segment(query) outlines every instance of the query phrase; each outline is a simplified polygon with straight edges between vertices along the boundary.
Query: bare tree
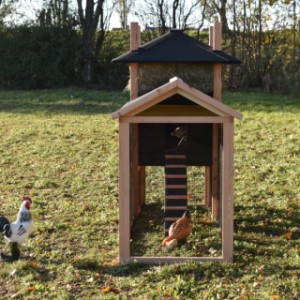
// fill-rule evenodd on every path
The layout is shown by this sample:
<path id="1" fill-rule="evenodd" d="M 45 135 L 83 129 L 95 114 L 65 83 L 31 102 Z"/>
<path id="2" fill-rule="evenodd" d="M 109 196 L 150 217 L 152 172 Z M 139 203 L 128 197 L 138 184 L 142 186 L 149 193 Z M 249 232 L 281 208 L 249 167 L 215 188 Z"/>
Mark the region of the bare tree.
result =
<path id="1" fill-rule="evenodd" d="M 135 1 L 133 0 L 118 0 L 117 7 L 117 11 L 119 14 L 121 26 L 121 28 L 126 29 L 128 28 L 128 15 L 131 10 L 133 6 Z"/>
<path id="2" fill-rule="evenodd" d="M 162 34 L 166 32 L 170 28 L 186 29 L 191 27 L 198 28 L 203 26 L 203 14 L 202 7 L 199 0 L 193 0 L 188 4 L 183 0 L 146 0 L 137 7 L 136 14 L 140 21 L 146 28 L 157 29 Z"/>
<path id="3" fill-rule="evenodd" d="M 82 55 L 83 65 L 82 78 L 84 83 L 88 83 L 92 82 L 93 68 L 93 47 L 98 26 L 100 25 L 99 31 L 105 32 L 105 25 L 104 18 L 105 20 L 104 11 L 104 4 L 105 0 L 96 0 L 98 1 L 90 0 L 85 1 L 81 0 L 77 0 L 78 8 L 79 19 L 81 27 L 82 33 Z M 83 7 L 83 2 L 86 2 L 85 10 Z"/>

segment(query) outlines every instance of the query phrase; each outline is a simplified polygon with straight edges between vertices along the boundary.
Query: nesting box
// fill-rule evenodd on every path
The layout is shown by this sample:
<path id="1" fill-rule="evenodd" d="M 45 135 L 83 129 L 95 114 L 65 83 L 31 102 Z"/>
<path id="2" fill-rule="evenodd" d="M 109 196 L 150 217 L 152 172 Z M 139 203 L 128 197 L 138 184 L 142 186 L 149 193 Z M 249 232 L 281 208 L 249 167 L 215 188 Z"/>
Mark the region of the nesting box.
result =
<path id="1" fill-rule="evenodd" d="M 240 120 L 242 115 L 224 104 L 219 100 L 221 84 L 215 80 L 221 80 L 219 63 L 238 63 L 236 59 L 191 38 L 177 29 L 140 49 L 131 51 L 115 60 L 130 63 L 131 68 L 132 100 L 111 115 L 119 120 L 119 156 L 120 261 L 124 263 L 135 260 L 147 263 L 160 263 L 182 261 L 188 259 L 198 261 L 210 260 L 215 261 L 231 261 L 233 254 L 233 123 L 235 118 Z M 205 167 L 205 205 L 212 208 L 212 217 L 219 220 L 222 233 L 222 254 L 217 257 L 171 257 L 167 256 L 153 257 L 132 255 L 130 248 L 131 234 L 131 227 L 135 218 L 138 218 L 142 206 L 146 204 L 145 193 L 146 188 L 145 171 L 146 166 L 160 166 L 164 168 L 164 202 L 164 230 L 162 238 L 166 235 L 170 225 L 179 218 L 189 206 L 188 184 L 189 176 L 187 168 L 193 166 Z M 188 73 L 188 64 L 192 69 L 198 67 L 207 72 L 207 78 L 197 82 L 197 76 Z M 162 49 L 169 49 L 173 47 L 172 54 L 164 56 Z M 177 75 L 166 82 L 166 76 Z M 150 81 L 151 70 L 155 79 Z M 138 83 L 144 80 L 141 90 Z M 173 66 L 176 62 L 184 68 Z M 188 48 L 190 55 L 185 52 Z M 160 58 L 155 57 L 159 52 Z"/>

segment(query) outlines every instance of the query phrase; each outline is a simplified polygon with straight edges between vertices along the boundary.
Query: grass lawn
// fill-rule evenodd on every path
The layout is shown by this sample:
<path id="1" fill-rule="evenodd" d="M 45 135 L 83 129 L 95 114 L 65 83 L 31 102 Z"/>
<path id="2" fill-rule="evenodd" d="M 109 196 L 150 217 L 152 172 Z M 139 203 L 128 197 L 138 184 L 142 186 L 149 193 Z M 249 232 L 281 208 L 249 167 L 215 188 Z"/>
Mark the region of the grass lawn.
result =
<path id="1" fill-rule="evenodd" d="M 197 264 L 190 262 L 173 265 L 144 265 L 137 263 L 118 265 L 118 124 L 109 114 L 127 101 L 128 95 L 117 92 L 89 91 L 71 89 L 36 91 L 0 91 L 0 214 L 14 220 L 20 205 L 20 198 L 27 192 L 33 199 L 32 212 L 35 223 L 35 231 L 22 247 L 25 258 L 13 263 L 0 263 L 0 299 L 212 299 L 300 299 L 300 236 L 292 232 L 296 226 L 300 227 L 300 193 L 299 189 L 300 167 L 300 99 L 292 96 L 280 95 L 271 95 L 258 91 L 227 93 L 224 97 L 225 103 L 244 114 L 244 120 L 235 122 L 235 207 L 234 264 L 207 263 Z M 4 239 L 0 238 L 0 247 L 4 247 Z"/>

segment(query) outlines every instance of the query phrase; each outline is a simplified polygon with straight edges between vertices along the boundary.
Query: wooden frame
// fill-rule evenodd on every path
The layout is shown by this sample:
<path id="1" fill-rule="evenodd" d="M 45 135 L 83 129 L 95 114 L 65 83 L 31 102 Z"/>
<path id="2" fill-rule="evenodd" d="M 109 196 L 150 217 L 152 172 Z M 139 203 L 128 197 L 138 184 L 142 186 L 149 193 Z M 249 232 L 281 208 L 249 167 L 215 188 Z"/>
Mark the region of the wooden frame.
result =
<path id="1" fill-rule="evenodd" d="M 210 123 L 219 124 L 223 124 L 223 156 L 222 185 L 222 212 L 223 216 L 222 221 L 222 257 L 138 257 L 130 255 L 130 224 L 129 220 L 130 210 L 130 155 L 129 151 L 130 139 L 130 124 L 141 123 L 203 123 L 208 123 L 207 117 L 156 117 L 152 117 L 124 117 L 120 118 L 120 160 L 119 167 L 120 213 L 120 221 L 119 225 L 120 243 L 120 263 L 126 263 L 132 261 L 137 261 L 145 263 L 164 263 L 179 262 L 189 260 L 197 262 L 206 261 L 212 261 L 217 262 L 224 261 L 231 262 L 233 255 L 233 117 L 210 117 Z"/>

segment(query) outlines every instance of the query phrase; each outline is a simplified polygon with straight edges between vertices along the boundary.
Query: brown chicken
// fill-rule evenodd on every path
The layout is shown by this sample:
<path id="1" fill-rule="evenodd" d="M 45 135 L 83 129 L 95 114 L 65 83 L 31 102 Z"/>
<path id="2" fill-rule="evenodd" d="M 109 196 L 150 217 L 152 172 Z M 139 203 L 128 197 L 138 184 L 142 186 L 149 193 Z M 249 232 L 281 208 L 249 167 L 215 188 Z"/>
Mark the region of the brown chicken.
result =
<path id="1" fill-rule="evenodd" d="M 186 240 L 189 235 L 191 234 L 192 230 L 191 219 L 190 212 L 187 210 L 180 219 L 179 219 L 170 226 L 169 231 L 169 236 L 164 239 L 162 243 L 162 246 L 168 246 L 172 248 L 176 246 L 178 242 L 182 240 Z"/>

